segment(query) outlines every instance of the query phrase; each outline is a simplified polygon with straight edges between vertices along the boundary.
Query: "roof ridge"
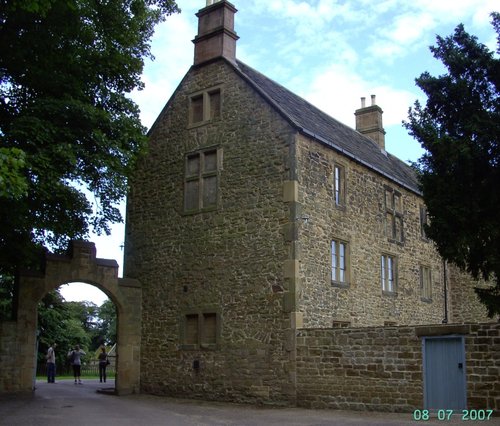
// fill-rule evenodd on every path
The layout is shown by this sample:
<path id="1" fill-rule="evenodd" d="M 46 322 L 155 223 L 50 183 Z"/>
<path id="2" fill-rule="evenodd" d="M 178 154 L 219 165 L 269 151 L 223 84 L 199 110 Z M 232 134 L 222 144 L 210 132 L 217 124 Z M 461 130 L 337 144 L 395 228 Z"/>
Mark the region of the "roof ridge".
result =
<path id="1" fill-rule="evenodd" d="M 389 152 L 383 152 L 375 142 L 355 129 L 341 122 L 312 104 L 308 101 L 248 65 L 237 59 L 236 62 L 228 61 L 234 69 L 292 125 L 299 131 L 360 163 L 413 192 L 421 195 L 416 176 L 411 166 Z"/>

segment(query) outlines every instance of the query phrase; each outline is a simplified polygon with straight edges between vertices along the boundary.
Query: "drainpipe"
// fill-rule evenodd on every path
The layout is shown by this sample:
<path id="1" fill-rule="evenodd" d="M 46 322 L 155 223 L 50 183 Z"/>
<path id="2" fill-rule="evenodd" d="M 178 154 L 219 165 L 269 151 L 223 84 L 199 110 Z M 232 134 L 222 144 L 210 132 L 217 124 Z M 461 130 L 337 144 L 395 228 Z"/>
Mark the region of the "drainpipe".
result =
<path id="1" fill-rule="evenodd" d="M 444 318 L 442 322 L 443 324 L 447 324 L 448 322 L 448 302 L 447 281 L 447 264 L 445 260 L 443 260 L 443 277 L 444 285 L 443 289 L 444 295 Z"/>

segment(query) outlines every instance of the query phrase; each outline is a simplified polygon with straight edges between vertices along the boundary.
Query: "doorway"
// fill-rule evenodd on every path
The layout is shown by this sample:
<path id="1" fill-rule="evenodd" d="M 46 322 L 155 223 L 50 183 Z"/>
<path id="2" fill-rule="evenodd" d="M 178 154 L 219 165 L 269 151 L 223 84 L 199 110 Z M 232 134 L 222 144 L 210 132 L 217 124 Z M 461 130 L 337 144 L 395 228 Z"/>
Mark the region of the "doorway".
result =
<path id="1" fill-rule="evenodd" d="M 438 337 L 424 337 L 423 344 L 424 394 L 424 408 L 431 410 L 443 410 L 450 409 L 457 410 L 467 408 L 466 385 L 465 344 L 463 336 L 440 336 Z"/>

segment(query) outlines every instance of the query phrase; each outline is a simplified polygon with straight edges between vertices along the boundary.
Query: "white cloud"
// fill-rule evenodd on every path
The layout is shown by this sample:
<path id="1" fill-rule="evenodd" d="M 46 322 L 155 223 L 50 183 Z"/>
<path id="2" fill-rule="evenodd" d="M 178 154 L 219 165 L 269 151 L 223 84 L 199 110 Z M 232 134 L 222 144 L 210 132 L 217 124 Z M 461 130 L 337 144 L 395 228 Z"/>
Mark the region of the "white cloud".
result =
<path id="1" fill-rule="evenodd" d="M 194 45 L 191 41 L 197 33 L 196 22 L 191 3 L 200 3 L 194 0 L 190 1 L 179 2 L 180 8 L 185 8 L 186 12 L 168 17 L 166 21 L 157 27 L 152 42 L 152 50 L 155 60 L 146 62 L 143 77 L 145 88 L 141 91 L 135 91 L 132 95 L 133 100 L 141 106 L 141 118 L 144 125 L 149 128 L 152 124 L 193 62 Z"/>
<path id="2" fill-rule="evenodd" d="M 400 125 L 406 114 L 408 107 L 417 98 L 417 94 L 406 90 L 399 90 L 388 85 L 376 84 L 363 78 L 360 74 L 353 73 L 352 69 L 339 65 L 332 65 L 325 71 L 315 76 L 310 85 L 302 90 L 302 96 L 322 110 L 350 127 L 354 127 L 354 112 L 361 107 L 360 98 L 365 97 L 369 106 L 371 101 L 370 96 L 375 93 L 377 103 L 384 111 L 383 121 L 385 126 Z"/>

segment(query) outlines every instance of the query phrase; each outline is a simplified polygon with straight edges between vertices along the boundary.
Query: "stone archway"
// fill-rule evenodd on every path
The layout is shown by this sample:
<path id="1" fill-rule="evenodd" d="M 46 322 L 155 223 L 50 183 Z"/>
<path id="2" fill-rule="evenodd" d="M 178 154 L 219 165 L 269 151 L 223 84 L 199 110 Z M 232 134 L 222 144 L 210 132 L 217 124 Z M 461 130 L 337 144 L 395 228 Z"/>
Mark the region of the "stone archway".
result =
<path id="1" fill-rule="evenodd" d="M 36 372 L 35 357 L 37 318 L 37 303 L 50 291 L 68 282 L 82 282 L 94 285 L 105 292 L 115 304 L 117 310 L 118 328 L 117 358 L 116 365 L 117 370 L 115 386 L 118 394 L 139 393 L 140 387 L 141 304 L 142 294 L 140 283 L 133 279 L 118 278 L 118 265 L 116 261 L 96 258 L 96 249 L 93 242 L 72 241 L 66 255 L 46 254 L 43 272 L 38 274 L 25 273 L 19 277 L 16 320 L 0 324 L 0 358 L 3 364 L 0 373 L 0 392 L 32 391 Z"/>

